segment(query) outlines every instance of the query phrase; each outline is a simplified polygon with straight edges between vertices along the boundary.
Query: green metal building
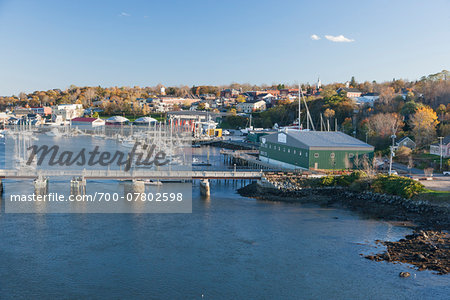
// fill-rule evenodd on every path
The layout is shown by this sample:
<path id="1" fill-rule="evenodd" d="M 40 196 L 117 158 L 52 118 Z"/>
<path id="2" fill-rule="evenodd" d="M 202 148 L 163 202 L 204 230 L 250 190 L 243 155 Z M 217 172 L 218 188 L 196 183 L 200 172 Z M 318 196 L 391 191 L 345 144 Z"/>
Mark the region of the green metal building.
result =
<path id="1" fill-rule="evenodd" d="M 249 131 L 246 139 L 246 140 L 253 143 L 260 143 L 261 141 L 261 137 L 277 132 L 276 130 L 267 130 L 261 131 L 263 130 L 258 131 L 253 130 Z"/>
<path id="2" fill-rule="evenodd" d="M 259 158 L 262 161 L 288 168 L 315 169 L 351 169 L 360 168 L 364 163 L 373 161 L 374 151 L 374 147 L 341 132 L 310 131 L 288 130 L 282 131 L 261 137 L 260 150 Z"/>

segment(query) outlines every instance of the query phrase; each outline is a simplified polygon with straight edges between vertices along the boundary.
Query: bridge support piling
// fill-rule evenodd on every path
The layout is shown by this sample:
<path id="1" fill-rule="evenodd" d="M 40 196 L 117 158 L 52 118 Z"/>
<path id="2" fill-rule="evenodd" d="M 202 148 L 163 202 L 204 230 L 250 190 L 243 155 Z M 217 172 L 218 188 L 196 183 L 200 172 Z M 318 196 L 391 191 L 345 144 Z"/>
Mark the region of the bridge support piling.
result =
<path id="1" fill-rule="evenodd" d="M 202 179 L 200 182 L 200 191 L 201 195 L 206 196 L 210 196 L 210 185 L 208 179 Z"/>
<path id="2" fill-rule="evenodd" d="M 43 176 L 38 176 L 34 181 L 35 195 L 44 195 L 48 193 L 48 178 Z"/>
<path id="3" fill-rule="evenodd" d="M 130 183 L 128 183 L 124 185 L 124 195 L 126 199 L 134 199 L 135 195 L 134 193 L 145 193 L 145 184 L 143 180 L 139 180 L 135 179 Z M 128 196 L 131 198 L 127 198 L 127 197 L 128 194 L 132 194 L 134 196 Z"/>
<path id="4" fill-rule="evenodd" d="M 70 191 L 72 195 L 82 195 L 86 194 L 86 180 L 82 177 L 73 177 L 73 178 L 70 182 Z"/>

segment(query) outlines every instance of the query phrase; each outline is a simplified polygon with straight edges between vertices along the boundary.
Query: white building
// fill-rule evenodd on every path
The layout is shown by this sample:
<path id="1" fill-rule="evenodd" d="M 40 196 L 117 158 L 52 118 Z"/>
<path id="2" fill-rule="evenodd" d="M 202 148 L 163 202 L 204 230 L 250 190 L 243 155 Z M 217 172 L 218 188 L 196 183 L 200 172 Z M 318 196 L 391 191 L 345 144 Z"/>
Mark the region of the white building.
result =
<path id="1" fill-rule="evenodd" d="M 442 156 L 445 157 L 450 157 L 450 136 L 446 136 L 442 141 L 442 150 L 441 149 L 441 144 L 440 142 L 430 145 L 430 154 L 432 154 L 440 156 L 442 151 Z"/>
<path id="2" fill-rule="evenodd" d="M 377 93 L 365 93 L 367 94 L 363 94 L 355 99 L 357 104 L 361 105 L 368 104 L 373 107 L 373 103 L 379 99 L 379 94 Z"/>
<path id="3" fill-rule="evenodd" d="M 52 114 L 56 116 L 61 116 L 63 120 L 71 120 L 74 118 L 80 117 L 83 115 L 84 111 L 82 104 L 61 104 L 52 107 Z"/>
<path id="4" fill-rule="evenodd" d="M 263 100 L 252 100 L 254 101 L 250 101 L 239 103 L 236 106 L 236 110 L 239 112 L 249 113 L 251 112 L 258 111 L 262 111 L 266 110 L 266 102 Z"/>
<path id="5" fill-rule="evenodd" d="M 101 119 L 97 118 L 93 118 L 85 117 L 87 118 L 82 117 L 72 118 L 71 123 L 72 127 L 77 127 L 80 129 L 93 129 L 100 126 L 104 126 L 105 125 L 105 121 Z"/>

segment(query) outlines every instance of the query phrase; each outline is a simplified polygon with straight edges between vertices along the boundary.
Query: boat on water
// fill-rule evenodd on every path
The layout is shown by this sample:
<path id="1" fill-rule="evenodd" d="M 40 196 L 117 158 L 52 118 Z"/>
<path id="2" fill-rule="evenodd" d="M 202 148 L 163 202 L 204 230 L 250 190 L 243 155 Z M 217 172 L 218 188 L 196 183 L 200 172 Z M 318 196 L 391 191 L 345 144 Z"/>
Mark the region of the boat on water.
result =
<path id="1" fill-rule="evenodd" d="M 144 182 L 145 185 L 162 186 L 164 184 L 160 181 L 146 180 Z"/>
<path id="2" fill-rule="evenodd" d="M 63 135 L 57 130 L 59 129 L 53 129 L 49 131 L 48 130 L 45 134 L 48 136 L 55 137 L 60 137 Z"/>
<path id="3" fill-rule="evenodd" d="M 212 165 L 208 162 L 203 162 L 198 159 L 199 158 L 194 157 L 192 160 L 192 166 L 210 166 Z"/>

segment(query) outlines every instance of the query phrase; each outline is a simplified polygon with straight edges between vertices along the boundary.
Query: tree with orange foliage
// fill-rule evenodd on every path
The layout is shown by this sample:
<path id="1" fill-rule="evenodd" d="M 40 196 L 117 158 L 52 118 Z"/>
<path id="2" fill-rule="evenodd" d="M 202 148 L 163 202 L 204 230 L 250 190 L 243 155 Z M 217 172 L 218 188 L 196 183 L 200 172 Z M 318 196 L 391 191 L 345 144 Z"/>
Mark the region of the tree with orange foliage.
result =
<path id="1" fill-rule="evenodd" d="M 418 145 L 425 146 L 429 144 L 429 143 L 433 141 L 436 135 L 436 127 L 439 123 L 437 114 L 432 108 L 425 106 L 420 108 L 419 108 L 411 118 L 410 121 L 410 125 L 412 128 L 412 132 L 415 138 L 415 140 Z"/>

